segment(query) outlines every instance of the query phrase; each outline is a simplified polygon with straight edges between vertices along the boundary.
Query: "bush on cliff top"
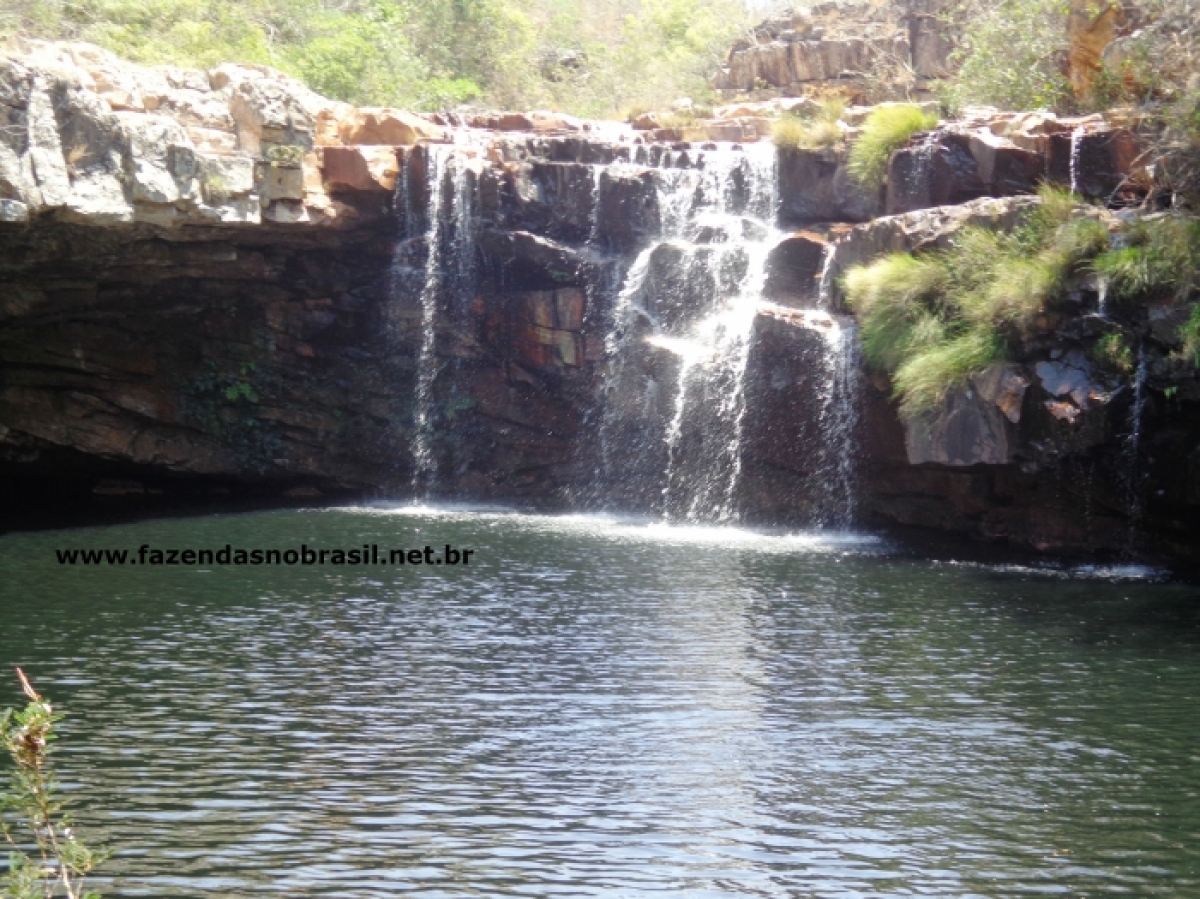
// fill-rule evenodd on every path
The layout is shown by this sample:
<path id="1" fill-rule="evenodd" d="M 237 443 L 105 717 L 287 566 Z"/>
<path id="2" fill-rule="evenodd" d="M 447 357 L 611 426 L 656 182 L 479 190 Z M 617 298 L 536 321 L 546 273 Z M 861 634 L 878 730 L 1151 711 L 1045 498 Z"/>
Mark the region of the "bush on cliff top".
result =
<path id="1" fill-rule="evenodd" d="M 1068 275 L 1107 246 L 1108 234 L 1103 225 L 1091 218 L 1072 218 L 1075 203 L 1068 194 L 1048 188 L 1042 190 L 1043 203 L 1023 224 L 1008 234 L 970 227 L 956 235 L 951 249 L 918 255 L 898 253 L 848 271 L 843 281 L 848 303 L 860 319 L 864 358 L 870 367 L 890 374 L 903 415 L 910 417 L 937 409 L 951 389 L 965 385 L 970 377 L 1007 356 L 1010 348 L 1031 328 L 1038 316 L 1061 291 Z"/>
<path id="2" fill-rule="evenodd" d="M 779 149 L 820 149 L 834 147 L 843 141 L 844 135 L 840 122 L 846 106 L 845 102 L 839 99 L 831 99 L 823 102 L 815 109 L 806 109 L 796 113 L 787 113 L 776 122 L 772 130 L 772 139 Z"/>
<path id="3" fill-rule="evenodd" d="M 941 85 L 942 103 L 953 113 L 969 104 L 991 105 L 1004 109 L 1020 110 L 1041 108 L 1056 109 L 1067 106 L 1070 96 L 1070 85 L 1065 75 L 1068 46 L 1067 27 L 1067 3 L 1062 0 L 960 0 L 953 7 L 964 38 L 955 54 L 960 66 L 954 77 Z"/>
<path id="4" fill-rule="evenodd" d="M 1182 342 L 1182 355 L 1191 362 L 1196 368 L 1200 368 L 1200 303 L 1192 307 L 1188 318 L 1180 329 L 1179 335 Z"/>
<path id="5" fill-rule="evenodd" d="M 904 146 L 914 134 L 935 128 L 939 122 L 937 116 L 911 104 L 898 104 L 878 107 L 867 118 L 863 125 L 862 132 L 851 150 L 849 160 L 849 172 L 864 188 L 875 189 L 882 184 L 886 176 L 889 159 L 894 151 Z"/>
<path id="6" fill-rule="evenodd" d="M 559 0 L 187 0 L 0 0 L 0 37 L 19 34 L 40 38 L 91 41 L 137 63 L 208 67 L 223 62 L 262 63 L 292 74 L 327 96 L 362 105 L 391 105 L 421 109 L 440 109 L 473 102 L 504 108 L 555 108 L 582 115 L 607 115 L 636 104 L 661 108 L 685 94 L 702 101 L 709 91 L 706 79 L 749 16 L 740 0 L 593 0 L 588 4 Z"/>
<path id="7" fill-rule="evenodd" d="M 1185 298 L 1193 290 L 1200 288 L 1200 222 L 1168 214 L 1161 218 L 1144 220 L 1129 228 L 1123 235 L 1124 246 L 1102 254 L 1094 260 L 1093 269 L 1108 281 L 1111 296 L 1116 300 L 1126 302 L 1150 298 Z"/>
<path id="8" fill-rule="evenodd" d="M 1177 100 L 1200 62 L 1200 43 L 1195 38 L 1195 0 L 1093 0 L 1087 11 L 1097 17 L 1108 8 L 1116 11 L 1117 40 L 1104 53 L 1091 72 L 1076 70 L 1077 84 L 1071 85 L 1070 0 L 951 0 L 942 16 L 961 37 L 953 59 L 959 64 L 955 75 L 940 85 L 941 100 L 952 114 L 969 104 L 990 105 L 1013 110 L 1044 108 L 1062 112 L 1097 111 L 1119 105 L 1140 105 L 1155 118 L 1157 102 Z M 1073 60 L 1077 66 L 1088 57 L 1086 52 Z"/>

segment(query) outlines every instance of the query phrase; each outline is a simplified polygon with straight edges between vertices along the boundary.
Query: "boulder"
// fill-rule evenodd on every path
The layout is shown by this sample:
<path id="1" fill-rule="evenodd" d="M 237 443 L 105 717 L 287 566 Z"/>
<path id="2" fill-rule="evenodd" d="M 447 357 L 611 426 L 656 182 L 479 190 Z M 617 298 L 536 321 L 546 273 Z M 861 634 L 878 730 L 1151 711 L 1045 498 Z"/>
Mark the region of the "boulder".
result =
<path id="1" fill-rule="evenodd" d="M 766 265 L 767 272 L 763 290 L 763 296 L 776 302 L 795 307 L 814 307 L 821 274 L 830 244 L 823 236 L 810 232 L 799 232 L 784 238 L 768 254 Z"/>
<path id="2" fill-rule="evenodd" d="M 778 152 L 779 212 L 781 220 L 794 224 L 836 221 L 862 222 L 870 219 L 878 209 L 879 203 L 877 197 L 861 189 L 849 175 L 844 155 L 832 150 L 785 149 Z"/>
<path id="3" fill-rule="evenodd" d="M 937 411 L 909 418 L 904 421 L 908 462 L 913 465 L 932 463 L 954 467 L 964 467 L 976 465 L 1003 465 L 1011 462 L 1016 436 L 1009 419 L 994 402 L 984 397 L 972 386 L 951 391 L 942 408 Z"/>
<path id="4" fill-rule="evenodd" d="M 480 232 L 476 239 L 489 267 L 496 272 L 500 283 L 514 288 L 529 289 L 551 289 L 561 286 L 577 286 L 582 282 L 586 268 L 585 261 L 575 252 L 553 241 L 527 232 L 490 230 Z"/>
<path id="5" fill-rule="evenodd" d="M 390 193 L 395 190 L 399 172 L 399 165 L 395 149 L 376 146 L 354 146 L 350 147 L 325 147 L 320 150 L 322 180 L 327 190 L 380 191 Z"/>
<path id="6" fill-rule="evenodd" d="M 1108 200 L 1115 192 L 1125 189 L 1136 194 L 1142 186 L 1130 176 L 1143 151 L 1143 146 L 1136 135 L 1124 128 L 1109 129 L 1103 122 L 1094 121 L 1075 123 L 1065 119 L 1065 129 L 1047 136 L 1046 155 L 1046 169 L 1048 177 L 1062 186 L 1072 186 L 1072 174 L 1074 170 L 1074 187 L 1086 197 Z"/>
<path id="7" fill-rule="evenodd" d="M 390 146 L 411 145 L 421 141 L 445 141 L 445 130 L 416 114 L 392 108 L 358 108 L 350 111 L 339 121 L 338 136 L 342 143 L 348 145 L 385 145 Z"/>
<path id="8" fill-rule="evenodd" d="M 600 179 L 596 226 L 597 233 L 604 245 L 613 251 L 624 252 L 635 250 L 657 235 L 662 230 L 657 190 L 653 174 L 648 170 L 629 167 L 614 167 L 604 171 Z"/>

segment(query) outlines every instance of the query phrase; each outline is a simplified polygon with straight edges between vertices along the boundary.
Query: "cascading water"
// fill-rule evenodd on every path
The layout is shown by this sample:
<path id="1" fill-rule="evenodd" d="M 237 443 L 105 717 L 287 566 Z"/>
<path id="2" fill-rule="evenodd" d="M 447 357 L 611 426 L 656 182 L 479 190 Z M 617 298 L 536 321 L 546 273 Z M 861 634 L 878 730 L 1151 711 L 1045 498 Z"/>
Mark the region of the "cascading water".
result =
<path id="1" fill-rule="evenodd" d="M 818 522 L 822 527 L 845 531 L 853 524 L 855 512 L 855 481 L 859 411 L 859 388 L 860 354 L 857 326 L 849 319 L 833 319 L 833 326 L 824 332 L 826 341 L 825 368 L 820 419 L 822 437 L 817 481 L 821 486 L 821 494 L 817 500 Z"/>
<path id="2" fill-rule="evenodd" d="M 745 406 L 745 376 L 754 321 L 766 274 L 766 257 L 776 235 L 770 222 L 776 204 L 773 149 L 765 147 L 757 151 L 716 150 L 698 154 L 695 168 L 669 168 L 655 171 L 663 239 L 642 252 L 631 267 L 617 301 L 605 346 L 610 360 L 601 433 L 601 477 L 609 483 L 632 480 L 631 467 L 641 460 L 645 477 L 659 481 L 659 488 L 641 491 L 642 505 L 674 519 L 693 521 L 729 521 L 737 518 L 736 499 Z M 633 450 L 632 446 L 647 433 L 646 421 L 662 420 L 661 439 Z M 663 363 L 664 352 L 674 364 Z"/>
<path id="3" fill-rule="evenodd" d="M 822 310 L 829 311 L 832 306 L 833 283 L 837 252 L 837 244 L 831 240 L 825 246 L 823 250 L 822 266 L 819 278 L 818 301 L 817 307 Z"/>
<path id="4" fill-rule="evenodd" d="M 1124 443 L 1123 460 L 1123 488 L 1128 530 L 1125 552 L 1131 558 L 1138 554 L 1143 513 L 1143 493 L 1144 481 L 1141 463 L 1141 440 L 1146 401 L 1147 362 L 1144 345 L 1139 344 L 1138 357 L 1133 386 L 1134 396 L 1129 412 L 1129 429 Z"/>
<path id="5" fill-rule="evenodd" d="M 428 145 L 426 162 L 427 173 L 426 248 L 425 276 L 420 296 L 421 316 L 421 340 L 418 359 L 411 452 L 413 463 L 412 488 L 417 496 L 427 496 L 438 484 L 438 462 L 434 439 L 436 404 L 435 387 L 441 368 L 437 354 L 437 336 L 439 312 L 445 306 L 459 313 L 462 298 L 469 295 L 475 276 L 474 223 L 477 213 L 470 167 L 460 149 L 449 145 Z"/>
<path id="6" fill-rule="evenodd" d="M 1077 194 L 1080 189 L 1080 161 L 1082 142 L 1085 132 L 1084 126 L 1080 125 L 1074 128 L 1071 135 L 1069 170 L 1071 192 Z"/>

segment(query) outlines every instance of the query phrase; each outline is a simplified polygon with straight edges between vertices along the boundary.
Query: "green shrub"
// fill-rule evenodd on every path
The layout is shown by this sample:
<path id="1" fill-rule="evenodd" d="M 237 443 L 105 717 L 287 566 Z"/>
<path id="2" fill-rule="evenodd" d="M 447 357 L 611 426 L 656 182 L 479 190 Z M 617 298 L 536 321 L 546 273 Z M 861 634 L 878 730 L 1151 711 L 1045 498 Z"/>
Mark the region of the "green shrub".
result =
<path id="1" fill-rule="evenodd" d="M 849 270 L 842 281 L 848 303 L 859 318 L 864 358 L 868 365 L 891 375 L 902 414 L 909 417 L 937 408 L 951 389 L 965 385 L 970 377 L 1006 357 L 1008 349 L 1033 330 L 1038 317 L 1062 295 L 1067 278 L 1108 245 L 1108 231 L 1096 219 L 1074 216 L 1075 204 L 1061 191 L 1044 190 L 1042 204 L 1010 233 L 967 227 L 955 235 L 951 248 L 918 255 L 898 253 Z"/>
<path id="2" fill-rule="evenodd" d="M 906 144 L 914 134 L 935 128 L 938 123 L 937 116 L 910 103 L 877 107 L 864 122 L 862 132 L 850 152 L 849 165 L 850 174 L 863 186 L 872 189 L 879 187 L 885 179 L 889 160 L 893 152 Z"/>
<path id="3" fill-rule="evenodd" d="M 1012 110 L 1063 109 L 1071 105 L 1071 87 L 1064 73 L 1068 42 L 1066 26 L 1066 3 L 1061 0 L 963 0 L 958 5 L 959 27 L 964 31 L 960 49 L 955 55 L 960 65 L 954 78 L 942 84 L 940 91 L 943 105 L 954 114 L 969 104 L 990 105 Z"/>
<path id="4" fill-rule="evenodd" d="M 1111 297 L 1124 302 L 1172 296 L 1182 299 L 1200 286 L 1200 222 L 1169 214 L 1161 218 L 1145 220 L 1128 229 L 1124 235 L 1127 245 L 1099 255 L 1093 262 L 1094 270 L 1108 281 Z"/>
<path id="5" fill-rule="evenodd" d="M 774 125 L 772 134 L 775 145 L 782 149 L 821 149 L 835 147 L 843 141 L 844 134 L 839 123 L 845 111 L 845 102 L 838 99 L 824 101 L 816 110 L 809 109 L 783 115 Z"/>
<path id="6" fill-rule="evenodd" d="M 1113 332 L 1103 336 L 1095 345 L 1092 352 L 1093 358 L 1099 363 L 1127 375 L 1133 371 L 1136 363 L 1133 352 L 1121 332 Z"/>
<path id="7" fill-rule="evenodd" d="M 51 756 L 56 726 L 63 716 L 55 713 L 49 701 L 35 692 L 19 667 L 17 674 L 28 702 L 23 711 L 6 710 L 0 717 L 0 738 L 13 764 L 9 791 L 0 793 L 0 831 L 13 850 L 9 852 L 6 896 L 12 899 L 48 899 L 62 891 L 70 899 L 99 899 L 98 894 L 86 890 L 85 881 L 94 868 L 105 860 L 107 853 L 89 848 L 74 832 L 70 815 L 63 812 L 65 802 L 60 798 Z M 37 846 L 36 861 L 23 851 L 24 846 Z"/>
<path id="8" fill-rule="evenodd" d="M 1182 350 L 1182 355 L 1191 362 L 1196 368 L 1200 368 L 1200 304 L 1192 306 L 1189 317 L 1180 328 L 1179 335 L 1183 345 Z"/>
<path id="9" fill-rule="evenodd" d="M 707 82 L 733 38 L 748 24 L 749 13 L 741 0 L 593 0 L 587 4 L 555 0 L 337 0 L 0 0 L 0 39 L 19 34 L 41 38 L 91 41 L 138 63 L 209 67 L 225 62 L 266 64 L 299 78 L 319 93 L 352 103 L 436 110 L 476 101 L 501 108 L 555 108 L 582 115 L 608 115 L 632 103 L 661 109 L 685 95 L 700 103 L 712 96 Z M 570 65 L 540 66 L 543 58 L 570 59 Z"/>
<path id="10" fill-rule="evenodd" d="M 1004 357 L 1004 348 L 996 335 L 986 330 L 968 330 L 956 336 L 935 343 L 910 357 L 897 368 L 893 376 L 896 391 L 901 398 L 900 411 L 906 418 L 935 410 L 944 400 L 949 390 L 966 382 L 970 376 L 983 370 Z"/>

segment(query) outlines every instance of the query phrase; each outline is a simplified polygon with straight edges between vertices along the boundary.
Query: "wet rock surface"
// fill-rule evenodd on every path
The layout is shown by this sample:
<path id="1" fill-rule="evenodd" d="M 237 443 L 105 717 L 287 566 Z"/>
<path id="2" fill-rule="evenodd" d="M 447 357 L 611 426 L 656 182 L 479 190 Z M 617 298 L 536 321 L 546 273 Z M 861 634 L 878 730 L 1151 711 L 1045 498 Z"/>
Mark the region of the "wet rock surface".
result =
<path id="1" fill-rule="evenodd" d="M 1038 202 L 1028 195 L 1043 176 L 1099 197 L 1139 185 L 1135 141 L 1114 122 L 979 110 L 894 154 L 886 187 L 869 196 L 847 178 L 844 150 L 778 153 L 770 223 L 748 214 L 747 170 L 728 165 L 789 101 L 737 102 L 685 135 L 591 123 L 540 113 L 432 119 L 390 109 L 358 110 L 323 99 L 269 70 L 226 65 L 206 72 L 134 67 L 86 45 L 43 45 L 0 64 L 0 490 L 29 509 L 49 498 L 411 495 L 421 359 L 435 366 L 425 399 L 441 495 L 558 508 L 592 506 L 600 450 L 616 477 L 607 500 L 662 511 L 662 471 L 672 463 L 667 441 L 683 363 L 679 348 L 645 339 L 688 330 L 711 300 L 713 271 L 741 283 L 750 257 L 738 245 L 770 240 L 748 351 L 737 504 L 745 521 L 807 525 L 832 522 L 829 497 L 829 336 L 842 321 L 839 275 L 886 252 L 946 247 L 963 226 L 1013 228 Z M 1131 552 L 1132 543 L 1178 559 L 1195 552 L 1200 520 L 1200 383 L 1176 355 L 1187 304 L 1160 301 L 1141 319 L 1116 322 L 1097 315 L 1096 284 L 1079 284 L 1074 301 L 1025 346 L 1016 362 L 985 371 L 934 415 L 902 423 L 884 380 L 864 378 L 860 391 L 858 507 L 862 522 L 923 526 L 1047 551 Z M 614 312 L 630 271 L 645 252 L 647 286 L 619 372 L 613 361 Z M 1142 386 L 1094 361 L 1095 342 L 1118 327 L 1146 354 Z M 757 37 L 754 67 L 786 46 L 789 84 L 820 25 L 809 21 Z M 686 241 L 661 240 L 717 174 L 727 215 L 691 219 Z M 673 445 L 677 471 L 706 440 L 700 418 L 682 423 Z M 471 209 L 455 211 L 454 178 L 435 181 L 439 153 L 452 153 Z M 726 400 L 718 379 L 693 404 L 716 407 Z M 599 447 L 601 400 L 614 422 Z M 1138 447 L 1129 444 L 1135 401 L 1141 411 Z M 435 236 L 459 256 L 430 252 Z"/>

